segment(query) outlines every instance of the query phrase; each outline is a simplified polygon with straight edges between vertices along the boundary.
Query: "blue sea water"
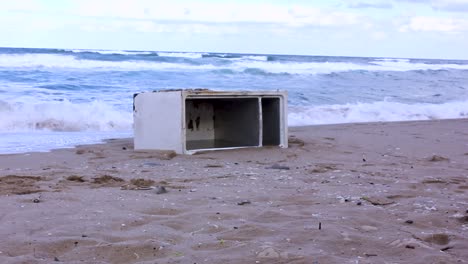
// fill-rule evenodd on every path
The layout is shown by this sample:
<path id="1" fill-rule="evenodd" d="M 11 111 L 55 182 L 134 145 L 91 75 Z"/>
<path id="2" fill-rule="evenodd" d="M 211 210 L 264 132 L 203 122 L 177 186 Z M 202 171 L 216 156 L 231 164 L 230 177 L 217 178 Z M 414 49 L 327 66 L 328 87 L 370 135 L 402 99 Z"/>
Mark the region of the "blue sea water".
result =
<path id="1" fill-rule="evenodd" d="M 456 60 L 307 56 L 212 53 L 187 53 L 147 51 L 78 50 L 53 49 L 0 48 L 0 153 L 13 153 L 31 151 L 45 151 L 55 148 L 69 147 L 79 144 L 96 143 L 106 138 L 132 137 L 132 97 L 134 93 L 160 89 L 205 88 L 217 90 L 287 90 L 289 94 L 288 122 L 290 126 L 357 122 L 419 120 L 468 117 L 468 61 Z"/>

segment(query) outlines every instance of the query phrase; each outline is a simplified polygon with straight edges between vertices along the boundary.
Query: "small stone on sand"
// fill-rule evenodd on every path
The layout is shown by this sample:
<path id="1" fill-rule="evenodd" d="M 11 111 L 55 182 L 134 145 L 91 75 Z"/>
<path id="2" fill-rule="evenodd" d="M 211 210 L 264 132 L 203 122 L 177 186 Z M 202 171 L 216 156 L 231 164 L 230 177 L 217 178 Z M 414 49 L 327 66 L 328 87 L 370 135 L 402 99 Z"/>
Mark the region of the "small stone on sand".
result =
<path id="1" fill-rule="evenodd" d="M 366 232 L 377 231 L 378 229 L 377 227 L 366 225 L 364 225 L 360 227 L 361 230 Z"/>
<path id="2" fill-rule="evenodd" d="M 288 170 L 291 168 L 287 166 L 283 166 L 278 164 L 274 164 L 271 166 L 265 168 L 268 169 L 273 169 L 284 170 Z"/>
<path id="3" fill-rule="evenodd" d="M 251 201 L 247 200 L 244 200 L 239 202 L 238 201 L 237 205 L 242 205 L 251 204 Z"/>
<path id="4" fill-rule="evenodd" d="M 165 187 L 163 186 L 156 186 L 155 191 L 156 189 L 156 194 L 162 194 L 167 193 L 167 191 Z"/>

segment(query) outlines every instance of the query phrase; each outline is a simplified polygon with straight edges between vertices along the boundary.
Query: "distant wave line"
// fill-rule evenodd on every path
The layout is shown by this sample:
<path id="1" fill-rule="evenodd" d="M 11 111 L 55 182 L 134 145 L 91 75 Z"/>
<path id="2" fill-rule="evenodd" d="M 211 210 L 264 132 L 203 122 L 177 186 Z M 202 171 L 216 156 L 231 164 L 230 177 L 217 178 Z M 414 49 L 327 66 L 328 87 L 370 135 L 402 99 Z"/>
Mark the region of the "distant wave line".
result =
<path id="1" fill-rule="evenodd" d="M 55 68 L 60 69 L 64 68 L 79 69 L 91 69 L 107 71 L 117 70 L 118 71 L 137 71 L 141 70 L 174 71 L 188 70 L 197 71 L 230 70 L 234 72 L 247 73 L 251 73 L 254 71 L 248 69 L 256 69 L 255 74 L 262 71 L 266 73 L 281 74 L 327 74 L 335 72 L 360 71 L 407 71 L 430 70 L 447 70 L 451 69 L 460 70 L 468 70 L 468 64 L 430 64 L 418 62 L 414 63 L 403 60 L 375 60 L 368 63 L 342 62 L 306 62 L 268 61 L 268 57 L 254 56 L 246 56 L 224 63 L 196 61 L 178 61 L 136 60 L 132 59 L 126 60 L 102 60 L 90 58 L 78 58 L 72 55 L 50 54 L 0 54 L 0 68 Z"/>

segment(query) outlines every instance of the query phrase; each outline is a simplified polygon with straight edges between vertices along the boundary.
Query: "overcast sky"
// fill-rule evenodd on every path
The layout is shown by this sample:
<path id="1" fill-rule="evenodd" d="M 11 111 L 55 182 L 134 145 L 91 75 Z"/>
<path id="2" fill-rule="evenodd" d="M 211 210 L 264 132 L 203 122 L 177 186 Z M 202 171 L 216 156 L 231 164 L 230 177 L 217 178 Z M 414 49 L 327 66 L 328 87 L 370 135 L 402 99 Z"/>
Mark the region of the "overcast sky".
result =
<path id="1" fill-rule="evenodd" d="M 0 47 L 36 47 L 47 48 L 182 51 L 320 55 L 429 58 L 468 59 L 468 0 L 303 0 L 239 0 L 235 1 L 209 0 L 188 1 L 178 0 L 159 1 L 155 0 L 0 0 Z"/>

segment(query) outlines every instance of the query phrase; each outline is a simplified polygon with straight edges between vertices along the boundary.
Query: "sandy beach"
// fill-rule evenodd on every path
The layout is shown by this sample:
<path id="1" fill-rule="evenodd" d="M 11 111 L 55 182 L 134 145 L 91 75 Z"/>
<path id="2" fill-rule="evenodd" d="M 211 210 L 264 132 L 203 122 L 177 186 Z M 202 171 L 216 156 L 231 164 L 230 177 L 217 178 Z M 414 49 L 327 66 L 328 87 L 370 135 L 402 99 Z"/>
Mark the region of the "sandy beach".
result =
<path id="1" fill-rule="evenodd" d="M 82 146 L 43 153 L 0 155 L 0 263 L 306 263 L 468 263 L 468 119 L 408 122 L 351 124 L 295 127 L 289 129 L 289 148 L 242 149 L 201 153 L 194 155 L 176 155 L 169 151 L 133 151 L 132 139 L 110 140 L 104 144 Z"/>

